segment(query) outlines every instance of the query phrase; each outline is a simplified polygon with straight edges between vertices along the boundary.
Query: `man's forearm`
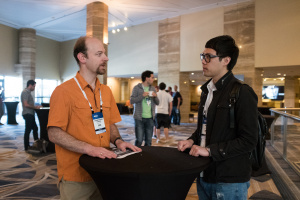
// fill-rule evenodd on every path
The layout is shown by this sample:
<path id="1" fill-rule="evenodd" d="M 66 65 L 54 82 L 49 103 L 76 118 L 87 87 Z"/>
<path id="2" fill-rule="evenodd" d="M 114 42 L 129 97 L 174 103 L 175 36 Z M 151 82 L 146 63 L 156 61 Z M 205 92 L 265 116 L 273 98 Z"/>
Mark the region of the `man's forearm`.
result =
<path id="1" fill-rule="evenodd" d="M 117 126 L 115 124 L 111 124 L 110 127 L 110 139 L 111 143 L 115 144 L 113 143 L 115 143 L 117 138 L 121 138 L 121 137 L 118 130 Z"/>
<path id="2" fill-rule="evenodd" d="M 73 152 L 75 152 L 83 154 L 88 154 L 88 149 L 93 147 L 93 146 L 85 142 L 78 140 L 69 134 L 58 127 L 50 127 L 49 126 L 48 131 L 49 140 L 54 143 L 64 148 Z"/>

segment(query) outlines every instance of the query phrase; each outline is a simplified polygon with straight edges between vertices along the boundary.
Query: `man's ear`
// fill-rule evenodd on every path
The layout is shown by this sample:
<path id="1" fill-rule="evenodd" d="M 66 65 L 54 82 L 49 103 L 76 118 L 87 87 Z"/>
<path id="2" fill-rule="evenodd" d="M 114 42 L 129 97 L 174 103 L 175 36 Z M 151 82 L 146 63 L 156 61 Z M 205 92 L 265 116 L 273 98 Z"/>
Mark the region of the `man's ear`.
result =
<path id="1" fill-rule="evenodd" d="M 228 57 L 224 57 L 222 60 L 224 64 L 224 65 L 228 65 L 231 60 L 231 58 L 227 56 Z"/>
<path id="2" fill-rule="evenodd" d="M 81 52 L 77 54 L 77 57 L 80 62 L 81 63 L 85 63 L 86 61 L 86 56 L 82 53 Z"/>

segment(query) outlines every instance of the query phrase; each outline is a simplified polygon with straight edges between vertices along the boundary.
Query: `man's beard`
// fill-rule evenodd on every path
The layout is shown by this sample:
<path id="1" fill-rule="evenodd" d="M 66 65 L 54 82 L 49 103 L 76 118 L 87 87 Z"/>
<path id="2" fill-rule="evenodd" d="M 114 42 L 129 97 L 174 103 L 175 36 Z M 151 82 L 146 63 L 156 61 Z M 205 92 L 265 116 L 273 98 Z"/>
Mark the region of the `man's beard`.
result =
<path id="1" fill-rule="evenodd" d="M 100 69 L 101 67 L 100 65 L 97 69 L 96 73 L 99 75 L 104 75 L 106 73 L 106 69 L 104 68 Z"/>

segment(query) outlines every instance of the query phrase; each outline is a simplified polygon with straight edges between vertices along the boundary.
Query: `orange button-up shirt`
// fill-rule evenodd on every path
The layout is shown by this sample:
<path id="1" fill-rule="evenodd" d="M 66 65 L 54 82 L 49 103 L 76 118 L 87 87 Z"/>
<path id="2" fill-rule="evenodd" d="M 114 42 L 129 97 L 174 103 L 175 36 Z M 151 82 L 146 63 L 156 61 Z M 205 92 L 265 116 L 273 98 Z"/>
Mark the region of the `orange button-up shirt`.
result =
<path id="1" fill-rule="evenodd" d="M 102 103 L 102 110 L 105 122 L 106 132 L 96 135 L 92 117 L 92 112 L 88 103 L 79 87 L 74 79 L 71 79 L 60 85 L 56 88 L 51 96 L 50 103 L 50 109 L 48 123 L 48 127 L 54 126 L 60 128 L 78 140 L 86 142 L 94 146 L 103 147 L 110 147 L 110 125 L 121 121 L 121 119 L 115 100 L 109 87 L 100 83 L 98 79 L 96 81 L 96 86 L 94 91 L 90 86 L 78 72 L 76 77 L 81 87 L 84 91 L 95 113 L 100 111 L 100 95 L 99 88 L 101 92 Z M 81 154 L 73 152 L 63 148 L 58 145 L 55 145 L 56 151 L 58 176 L 60 181 L 63 176 L 64 180 L 70 181 L 83 182 L 92 180 L 90 176 L 79 164 L 79 158 Z"/>

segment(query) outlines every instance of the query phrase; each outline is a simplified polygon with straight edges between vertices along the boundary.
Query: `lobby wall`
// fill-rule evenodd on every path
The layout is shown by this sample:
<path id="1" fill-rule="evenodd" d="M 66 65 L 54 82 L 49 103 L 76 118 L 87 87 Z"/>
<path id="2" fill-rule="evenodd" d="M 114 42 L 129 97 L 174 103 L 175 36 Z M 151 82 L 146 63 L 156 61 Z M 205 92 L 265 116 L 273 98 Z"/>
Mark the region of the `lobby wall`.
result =
<path id="1" fill-rule="evenodd" d="M 60 51 L 60 42 L 59 42 L 38 36 L 37 37 L 37 42 L 36 47 L 37 45 L 36 54 L 36 78 L 60 80 L 60 56 L 61 58 Z"/>
<path id="2" fill-rule="evenodd" d="M 74 57 L 73 56 L 73 48 L 76 42 L 76 40 L 70 40 L 61 43 L 61 54 L 60 69 L 61 79 L 63 82 L 69 79 L 74 77 L 79 69 L 79 67 Z"/>
<path id="3" fill-rule="evenodd" d="M 0 24 L 0 42 L 1 46 L 0 51 L 0 62 L 1 60 L 0 67 L 0 75 L 13 76 L 18 76 L 18 75 L 14 70 L 14 65 L 18 63 L 18 48 L 19 50 L 18 43 L 18 30 L 7 26 L 3 25 Z"/>
<path id="4" fill-rule="evenodd" d="M 224 8 L 217 8 L 209 10 L 190 14 L 181 16 L 180 29 L 180 72 L 189 71 L 199 71 L 203 69 L 200 58 L 200 53 L 202 53 L 206 42 L 213 37 L 223 34 L 224 30 L 223 24 L 224 18 Z"/>
<path id="5" fill-rule="evenodd" d="M 37 36 L 36 53 L 36 78 L 53 79 L 60 80 L 60 70 L 59 72 L 60 64 L 60 42 Z M 19 76 L 20 74 L 15 71 L 15 64 L 19 64 L 19 31 L 20 30 L 3 25 L 0 24 L 0 43 L 2 47 L 0 49 L 0 58 L 1 62 L 0 67 L 0 75 L 11 76 Z"/>
<path id="6" fill-rule="evenodd" d="M 129 27 L 127 31 L 122 30 L 114 34 L 109 31 L 108 57 L 109 58 L 108 65 L 108 76 L 112 77 L 127 74 L 134 74 L 139 76 L 143 71 L 147 70 L 151 70 L 155 73 L 159 72 L 158 71 L 158 22 L 150 22 L 150 23 Z"/>
<path id="7" fill-rule="evenodd" d="M 255 31 L 255 67 L 267 67 L 296 65 L 300 65 L 300 58 L 299 54 L 300 50 L 300 42 L 299 38 L 300 28 L 300 0 L 290 0 L 286 1 L 278 0 L 256 0 L 255 3 L 256 4 L 255 17 L 256 24 Z"/>

